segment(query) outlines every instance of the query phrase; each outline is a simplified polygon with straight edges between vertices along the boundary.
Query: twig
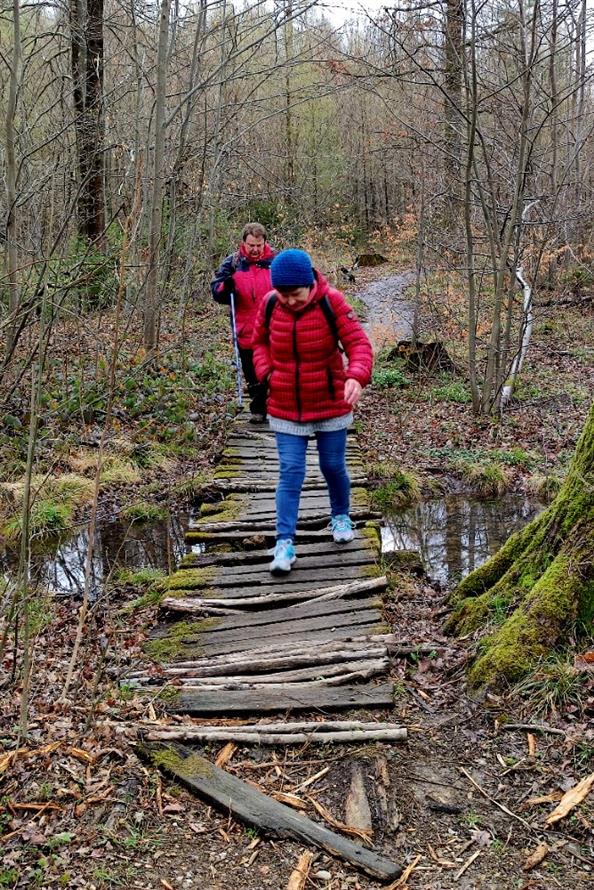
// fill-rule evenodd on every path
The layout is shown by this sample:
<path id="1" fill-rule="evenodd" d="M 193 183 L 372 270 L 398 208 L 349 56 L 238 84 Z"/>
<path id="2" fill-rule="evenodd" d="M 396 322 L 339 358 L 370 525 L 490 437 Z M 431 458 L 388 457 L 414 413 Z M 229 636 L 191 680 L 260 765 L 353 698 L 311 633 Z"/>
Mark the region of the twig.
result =
<path id="1" fill-rule="evenodd" d="M 459 767 L 460 771 L 464 774 L 482 795 L 508 815 L 517 820 L 528 829 L 533 830 L 529 823 L 521 817 L 514 813 L 486 792 L 472 777 L 464 767 Z"/>
<path id="2" fill-rule="evenodd" d="M 482 851 L 479 849 L 472 854 L 459 870 L 454 877 L 454 880 L 457 882 L 470 866 L 478 857 Z"/>
<path id="3" fill-rule="evenodd" d="M 546 733 L 565 736 L 566 734 L 564 730 L 559 729 L 543 724 L 506 723 L 499 726 L 498 728 L 502 730 L 517 730 L 521 731 Z"/>

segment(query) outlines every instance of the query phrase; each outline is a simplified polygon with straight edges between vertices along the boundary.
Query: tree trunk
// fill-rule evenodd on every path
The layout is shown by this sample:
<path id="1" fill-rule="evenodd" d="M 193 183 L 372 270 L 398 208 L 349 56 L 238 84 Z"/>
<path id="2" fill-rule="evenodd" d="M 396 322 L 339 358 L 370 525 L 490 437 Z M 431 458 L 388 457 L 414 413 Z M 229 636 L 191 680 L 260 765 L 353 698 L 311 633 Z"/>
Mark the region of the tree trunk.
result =
<path id="1" fill-rule="evenodd" d="M 21 53 L 20 8 L 19 0 L 13 0 L 13 52 L 5 123 L 6 181 L 7 205 L 6 230 L 6 256 L 7 288 L 9 296 L 9 309 L 13 317 L 8 333 L 6 345 L 6 355 L 10 356 L 14 346 L 18 324 L 16 316 L 20 303 L 20 292 L 18 278 L 18 257 L 17 244 L 18 238 L 17 215 L 17 189 L 18 171 L 16 153 L 17 129 L 15 125 L 17 113 L 18 96 L 20 87 L 22 64 Z"/>
<path id="2" fill-rule="evenodd" d="M 157 75 L 155 98 L 155 135 L 153 165 L 153 183 L 150 216 L 147 289 L 144 317 L 144 346 L 148 357 L 153 358 L 156 352 L 157 342 L 159 261 L 162 232 L 163 173 L 165 142 L 165 113 L 169 24 L 171 0 L 162 0 L 160 11 L 159 32 L 156 69 Z"/>
<path id="3" fill-rule="evenodd" d="M 591 408 L 566 479 L 555 500 L 544 512 L 520 531 L 513 534 L 499 552 L 467 577 L 452 594 L 454 610 L 446 625 L 448 631 L 461 636 L 483 627 L 487 631 L 468 674 L 471 686 L 493 685 L 517 680 L 528 672 L 555 647 L 565 645 L 574 634 L 591 633 L 594 612 L 594 403 Z"/>
<path id="4" fill-rule="evenodd" d="M 72 70 L 79 187 L 77 206 L 78 220 L 78 230 L 81 237 L 103 249 L 105 232 L 104 162 L 104 114 L 103 105 L 104 49 L 103 27 L 104 5 L 103 0 L 87 0 L 86 5 L 79 0 L 71 0 L 70 7 L 71 70 Z"/>
<path id="5" fill-rule="evenodd" d="M 459 215 L 459 204 L 461 197 L 460 177 L 461 169 L 461 148 L 460 127 L 463 121 L 460 113 L 462 106 L 462 75 L 464 28 L 464 13 L 462 0 L 447 0 L 445 26 L 445 67 L 444 74 L 445 102 L 444 108 L 445 118 L 445 186 L 446 194 L 445 223 L 448 230 L 453 228 Z"/>

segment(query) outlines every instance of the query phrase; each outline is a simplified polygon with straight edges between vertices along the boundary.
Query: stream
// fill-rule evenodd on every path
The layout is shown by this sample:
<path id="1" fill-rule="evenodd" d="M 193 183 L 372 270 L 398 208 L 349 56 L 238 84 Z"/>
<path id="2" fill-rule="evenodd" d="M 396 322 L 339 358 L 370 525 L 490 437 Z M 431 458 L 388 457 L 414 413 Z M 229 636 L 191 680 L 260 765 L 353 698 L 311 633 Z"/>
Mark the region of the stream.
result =
<path id="1" fill-rule="evenodd" d="M 396 550 L 415 550 L 419 552 L 429 576 L 449 587 L 499 549 L 509 534 L 530 520 L 541 507 L 516 494 L 509 493 L 489 500 L 468 497 L 459 494 L 426 500 L 415 506 L 385 518 L 382 528 L 382 547 L 384 552 Z M 108 578 L 119 569 L 153 568 L 171 572 L 186 551 L 184 533 L 191 519 L 188 515 L 178 514 L 158 522 L 132 524 L 113 522 L 100 523 L 96 532 L 92 573 L 91 597 L 96 597 L 102 590 Z M 414 280 L 414 272 L 386 277 L 368 286 L 359 296 L 368 306 L 367 328 L 376 345 L 386 337 L 391 343 L 410 337 L 414 306 L 402 293 Z M 85 528 L 63 543 L 48 543 L 44 550 L 38 549 L 32 559 L 32 577 L 37 584 L 59 596 L 81 596 L 84 588 L 85 564 L 89 533 Z M 13 562 L 11 554 L 0 551 L 0 576 L 10 576 Z"/>

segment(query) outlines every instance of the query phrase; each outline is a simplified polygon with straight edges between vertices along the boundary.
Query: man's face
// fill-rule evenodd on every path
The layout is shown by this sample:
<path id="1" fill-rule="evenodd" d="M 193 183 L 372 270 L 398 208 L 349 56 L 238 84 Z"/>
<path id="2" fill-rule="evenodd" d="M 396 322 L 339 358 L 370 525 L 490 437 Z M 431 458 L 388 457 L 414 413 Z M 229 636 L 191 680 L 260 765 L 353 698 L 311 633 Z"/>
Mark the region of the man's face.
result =
<path id="1" fill-rule="evenodd" d="M 245 237 L 244 243 L 247 254 L 250 258 L 255 260 L 261 257 L 263 253 L 265 244 L 266 242 L 264 236 L 257 236 L 250 234 Z"/>
<path id="2" fill-rule="evenodd" d="M 308 300 L 311 292 L 311 288 L 307 286 L 297 287 L 277 289 L 279 299 L 282 304 L 290 307 L 291 308 L 298 308 L 304 305 Z"/>

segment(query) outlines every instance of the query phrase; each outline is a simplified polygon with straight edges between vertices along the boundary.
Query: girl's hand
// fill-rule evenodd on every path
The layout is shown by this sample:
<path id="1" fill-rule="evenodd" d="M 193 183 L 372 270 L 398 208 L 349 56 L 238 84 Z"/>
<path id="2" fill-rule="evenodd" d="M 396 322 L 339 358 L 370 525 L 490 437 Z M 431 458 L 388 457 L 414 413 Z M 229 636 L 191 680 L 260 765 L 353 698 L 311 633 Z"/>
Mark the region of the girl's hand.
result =
<path id="1" fill-rule="evenodd" d="M 352 378 L 349 378 L 345 381 L 344 394 L 345 401 L 354 407 L 358 402 L 362 392 L 362 386 L 358 381 Z"/>

